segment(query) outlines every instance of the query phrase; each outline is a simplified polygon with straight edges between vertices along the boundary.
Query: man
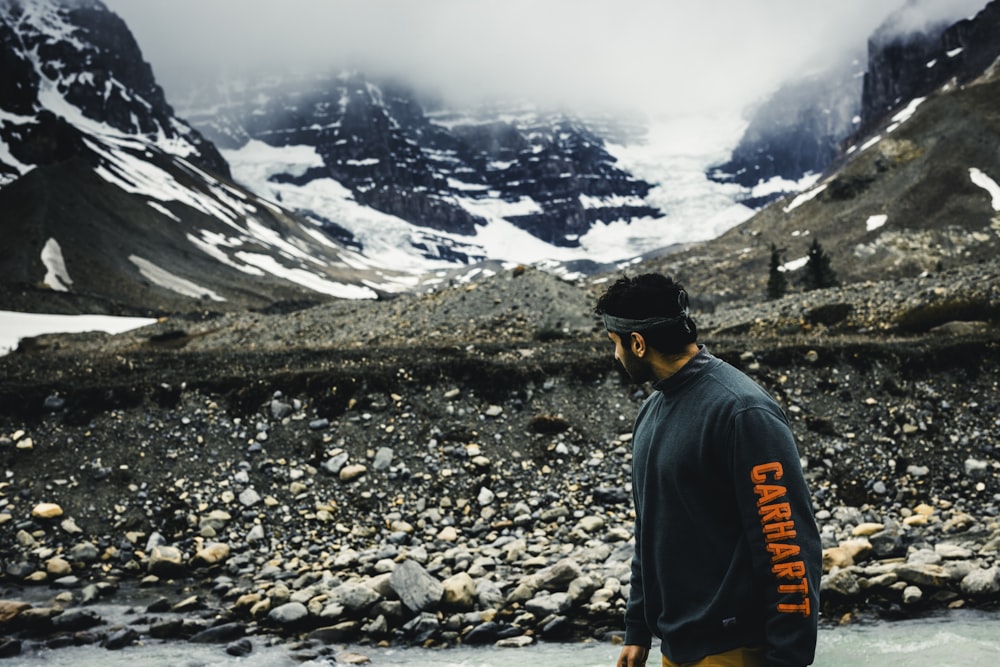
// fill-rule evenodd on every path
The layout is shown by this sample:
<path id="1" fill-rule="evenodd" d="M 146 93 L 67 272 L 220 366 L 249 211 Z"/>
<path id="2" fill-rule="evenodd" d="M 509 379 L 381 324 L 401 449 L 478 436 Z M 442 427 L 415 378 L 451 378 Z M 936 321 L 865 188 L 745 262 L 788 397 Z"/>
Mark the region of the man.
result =
<path id="1" fill-rule="evenodd" d="M 630 595 L 625 616 L 626 636 L 617 667 L 643 667 L 654 635 L 660 638 L 663 666 L 775 665 L 800 667 L 812 663 L 816 644 L 821 547 L 797 449 L 784 412 L 759 385 L 697 343 L 697 329 L 689 314 L 685 289 L 666 275 L 647 274 L 618 280 L 600 297 L 594 311 L 603 318 L 618 360 L 636 383 L 651 382 L 654 391 L 641 406 L 634 426 L 632 479 L 636 516 Z"/>

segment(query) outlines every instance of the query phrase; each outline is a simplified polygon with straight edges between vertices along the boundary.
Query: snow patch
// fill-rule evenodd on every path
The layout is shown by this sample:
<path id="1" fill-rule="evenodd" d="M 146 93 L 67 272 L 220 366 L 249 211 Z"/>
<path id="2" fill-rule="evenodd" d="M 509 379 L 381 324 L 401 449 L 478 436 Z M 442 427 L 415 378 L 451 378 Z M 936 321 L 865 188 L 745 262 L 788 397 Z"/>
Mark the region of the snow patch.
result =
<path id="1" fill-rule="evenodd" d="M 808 255 L 785 263 L 779 267 L 779 270 L 785 272 L 795 271 L 804 267 L 808 262 Z"/>
<path id="2" fill-rule="evenodd" d="M 803 176 L 799 181 L 794 181 L 780 177 L 774 177 L 766 181 L 762 181 L 752 188 L 750 193 L 751 197 L 756 198 L 768 197 L 773 195 L 791 192 L 800 192 L 814 185 L 819 180 L 819 174 L 810 173 Z"/>
<path id="3" fill-rule="evenodd" d="M 213 291 L 199 286 L 193 282 L 175 275 L 157 266 L 148 260 L 131 254 L 129 259 L 139 270 L 144 277 L 159 286 L 168 289 L 184 296 L 195 298 L 207 297 L 214 301 L 223 301 L 227 300 Z"/>
<path id="4" fill-rule="evenodd" d="M 805 203 L 813 199 L 821 193 L 828 187 L 824 184 L 802 193 L 795 197 L 789 205 L 783 208 L 784 213 L 788 213 Z"/>
<path id="5" fill-rule="evenodd" d="M 69 276 L 59 243 L 53 238 L 49 238 L 41 251 L 41 260 L 46 268 L 46 274 L 43 282 L 56 291 L 68 292 L 73 282 Z"/>
<path id="6" fill-rule="evenodd" d="M 994 211 L 1000 211 L 1000 185 L 990 177 L 982 171 L 976 168 L 969 168 L 971 182 L 987 191 L 991 197 L 991 204 Z"/>
<path id="7" fill-rule="evenodd" d="M 330 281 L 321 276 L 300 268 L 290 268 L 282 265 L 269 255 L 245 252 L 237 252 L 237 257 L 243 261 L 253 265 L 268 273 L 305 287 L 314 291 L 345 299 L 372 299 L 377 297 L 377 293 L 369 288 Z"/>
<path id="8" fill-rule="evenodd" d="M 919 106 L 926 100 L 926 96 L 912 99 L 905 108 L 895 114 L 892 118 L 893 123 L 886 129 L 887 133 L 892 133 L 903 123 L 910 119 L 914 114 Z"/>
<path id="9" fill-rule="evenodd" d="M 860 148 L 862 152 L 873 146 L 877 144 L 881 141 L 881 135 L 877 135 L 871 138 L 862 144 Z"/>
<path id="10" fill-rule="evenodd" d="M 870 232 L 880 228 L 885 225 L 889 217 L 883 213 L 878 215 L 874 215 L 869 217 L 866 222 L 866 231 Z"/>
<path id="11" fill-rule="evenodd" d="M 0 311 L 0 355 L 4 355 L 15 349 L 22 338 L 54 333 L 78 333 L 92 331 L 102 331 L 112 335 L 155 323 L 156 319 L 105 316 L 97 315 L 62 315 Z"/>
<path id="12" fill-rule="evenodd" d="M 188 240 L 198 248 L 211 257 L 221 263 L 250 275 L 263 276 L 264 272 L 255 267 L 235 262 L 220 248 L 225 247 L 239 247 L 243 245 L 243 240 L 238 238 L 230 239 L 221 234 L 202 229 L 200 231 L 202 238 L 189 234 L 187 236 Z"/>
<path id="13" fill-rule="evenodd" d="M 155 210 L 177 222 L 181 222 L 180 218 L 179 218 L 163 205 L 155 201 L 147 201 L 147 205 L 148 205 Z"/>

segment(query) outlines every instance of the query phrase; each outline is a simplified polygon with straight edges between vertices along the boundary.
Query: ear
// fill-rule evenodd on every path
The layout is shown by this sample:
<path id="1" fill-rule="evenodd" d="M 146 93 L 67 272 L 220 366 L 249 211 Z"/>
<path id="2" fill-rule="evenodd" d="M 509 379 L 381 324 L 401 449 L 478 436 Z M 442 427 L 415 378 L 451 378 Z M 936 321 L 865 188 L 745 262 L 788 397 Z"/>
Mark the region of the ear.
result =
<path id="1" fill-rule="evenodd" d="M 643 335 L 637 332 L 631 332 L 630 337 L 630 346 L 633 353 L 636 357 L 643 357 L 647 348 Z"/>

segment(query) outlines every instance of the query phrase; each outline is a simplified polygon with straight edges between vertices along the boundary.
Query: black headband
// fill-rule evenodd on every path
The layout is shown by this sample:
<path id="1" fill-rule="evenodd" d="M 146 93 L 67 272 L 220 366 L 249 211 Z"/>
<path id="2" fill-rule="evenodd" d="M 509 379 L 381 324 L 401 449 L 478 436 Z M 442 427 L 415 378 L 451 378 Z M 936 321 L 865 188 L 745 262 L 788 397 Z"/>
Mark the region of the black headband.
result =
<path id="1" fill-rule="evenodd" d="M 689 316 L 689 303 L 686 291 L 680 289 L 678 293 L 677 302 L 680 311 L 679 315 L 669 317 L 658 316 L 640 319 L 634 319 L 615 316 L 605 313 L 603 319 L 605 328 L 610 332 L 619 333 L 641 332 L 667 326 L 687 320 Z"/>

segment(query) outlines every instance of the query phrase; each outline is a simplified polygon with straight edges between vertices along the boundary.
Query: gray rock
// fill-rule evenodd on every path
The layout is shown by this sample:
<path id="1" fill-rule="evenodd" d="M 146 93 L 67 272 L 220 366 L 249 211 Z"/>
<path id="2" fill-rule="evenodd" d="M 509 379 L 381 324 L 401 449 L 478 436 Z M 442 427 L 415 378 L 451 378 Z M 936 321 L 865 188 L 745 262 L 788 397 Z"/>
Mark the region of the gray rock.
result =
<path id="1" fill-rule="evenodd" d="M 253 645 L 249 638 L 242 638 L 228 644 L 225 649 L 226 654 L 236 657 L 244 657 L 252 653 L 253 649 Z"/>
<path id="2" fill-rule="evenodd" d="M 590 599 L 591 597 L 600 587 L 597 581 L 592 577 L 588 575 L 584 575 L 573 580 L 567 588 L 567 594 L 570 600 L 573 605 L 578 605 L 583 603 Z"/>
<path id="3" fill-rule="evenodd" d="M 275 624 L 285 626 L 294 624 L 308 617 L 309 613 L 305 605 L 299 602 L 288 602 L 270 610 L 267 617 L 268 621 Z"/>
<path id="4" fill-rule="evenodd" d="M 958 545 L 947 543 L 939 543 L 934 546 L 934 550 L 941 558 L 946 560 L 953 559 L 969 559 L 973 555 L 970 549 Z"/>
<path id="5" fill-rule="evenodd" d="M 964 461 L 964 465 L 965 473 L 971 478 L 978 481 L 984 479 L 988 474 L 990 465 L 988 461 L 970 458 Z"/>
<path id="6" fill-rule="evenodd" d="M 261 541 L 265 539 L 265 534 L 263 526 L 260 524 L 254 524 L 244 539 L 248 544 L 252 544 Z"/>
<path id="7" fill-rule="evenodd" d="M 821 579 L 821 593 L 826 592 L 831 592 L 844 597 L 851 597 L 860 594 L 861 588 L 857 576 L 848 569 L 842 569 L 823 576 Z"/>
<path id="8" fill-rule="evenodd" d="M 196 643 L 221 643 L 232 642 L 241 638 L 246 634 L 246 625 L 241 622 L 232 622 L 210 627 L 200 631 L 190 637 L 189 641 Z"/>
<path id="9" fill-rule="evenodd" d="M 334 604 L 341 605 L 346 612 L 351 615 L 359 615 L 364 613 L 380 599 L 378 593 L 368 586 L 360 583 L 346 582 L 330 590 L 327 595 L 328 604 Z"/>
<path id="10" fill-rule="evenodd" d="M 89 609 L 70 609 L 63 613 L 52 618 L 52 626 L 59 631 L 66 632 L 76 632 L 84 630 L 100 625 L 104 622 L 102 618 L 96 611 Z"/>
<path id="11" fill-rule="evenodd" d="M 903 590 L 902 599 L 903 603 L 908 605 L 918 603 L 923 597 L 923 592 L 918 586 L 910 585 Z"/>
<path id="12" fill-rule="evenodd" d="M 52 581 L 52 586 L 56 588 L 79 588 L 82 584 L 81 580 L 76 575 L 68 575 L 66 576 L 60 577 Z"/>
<path id="13" fill-rule="evenodd" d="M 428 612 L 422 612 L 403 625 L 403 630 L 410 636 L 415 643 L 424 643 L 436 635 L 440 629 L 440 623 L 436 616 Z"/>
<path id="14" fill-rule="evenodd" d="M 154 547 L 150 553 L 147 568 L 149 573 L 158 577 L 171 578 L 185 574 L 187 570 L 183 561 L 183 554 L 178 548 L 164 545 Z"/>
<path id="15" fill-rule="evenodd" d="M 940 564 L 944 558 L 935 550 L 927 549 L 920 549 L 909 554 L 907 558 L 907 563 L 913 565 L 936 564 Z"/>
<path id="16" fill-rule="evenodd" d="M 325 461 L 321 467 L 330 474 L 339 475 L 340 471 L 345 465 L 349 459 L 349 455 L 345 452 L 341 452 Z"/>
<path id="17" fill-rule="evenodd" d="M 903 532 L 901 526 L 897 522 L 891 521 L 886 521 L 882 530 L 869 536 L 869 541 L 876 556 L 883 558 L 902 553 L 904 549 L 903 536 Z"/>
<path id="18" fill-rule="evenodd" d="M 128 627 L 116 631 L 110 634 L 106 639 L 103 645 L 107 650 L 120 650 L 132 644 L 139 639 L 140 635 L 135 629 Z"/>
<path id="19" fill-rule="evenodd" d="M 90 563 L 96 561 L 100 555 L 98 547 L 91 542 L 85 541 L 77 544 L 72 547 L 69 552 L 69 556 L 70 560 Z"/>
<path id="20" fill-rule="evenodd" d="M 952 574 L 945 568 L 940 565 L 930 563 L 922 564 L 904 563 L 895 568 L 895 572 L 899 577 L 902 580 L 915 585 L 922 586 L 946 587 L 948 583 L 952 578 Z"/>
<path id="21" fill-rule="evenodd" d="M 571 601 L 567 593 L 561 592 L 552 593 L 542 592 L 526 602 L 524 607 L 530 612 L 540 619 L 567 611 L 571 605 Z"/>
<path id="22" fill-rule="evenodd" d="M 494 643 L 499 639 L 499 633 L 502 626 L 496 622 L 488 621 L 479 624 L 475 626 L 467 633 L 462 638 L 463 644 L 472 645 L 478 645 Z"/>
<path id="23" fill-rule="evenodd" d="M 310 640 L 318 641 L 324 644 L 332 644 L 350 641 L 358 632 L 360 625 L 357 621 L 346 621 L 330 626 L 326 626 L 314 629 L 307 635 Z"/>
<path id="24" fill-rule="evenodd" d="M 552 591 L 565 591 L 571 582 L 581 576 L 582 570 L 578 562 L 571 558 L 564 558 L 552 565 L 541 570 L 532 576 L 536 589 L 540 589 Z"/>
<path id="25" fill-rule="evenodd" d="M 429 609 L 434 609 L 440 602 L 444 591 L 441 582 L 428 573 L 420 564 L 413 560 L 407 559 L 397 565 L 390 578 L 390 585 L 392 589 L 407 608 L 414 612 L 422 612 Z"/>
<path id="26" fill-rule="evenodd" d="M 271 401 L 270 406 L 270 413 L 275 420 L 280 420 L 292 414 L 294 408 L 289 404 L 276 399 Z"/>
<path id="27" fill-rule="evenodd" d="M 988 569 L 981 568 L 972 570 L 961 580 L 960 587 L 963 593 L 974 596 L 979 596 L 994 595 L 1000 592 L 1000 569 L 996 564 Z"/>
<path id="28" fill-rule="evenodd" d="M 251 507 L 261 501 L 261 497 L 255 489 L 251 488 L 246 488 L 239 494 L 238 498 L 241 504 L 247 507 Z"/>
<path id="29" fill-rule="evenodd" d="M 373 459 L 372 466 L 373 470 L 378 471 L 382 471 L 388 469 L 392 462 L 394 453 L 392 448 L 386 447 L 381 447 L 377 450 Z"/>
<path id="30" fill-rule="evenodd" d="M 483 609 L 499 609 L 502 605 L 504 600 L 502 591 L 497 584 L 490 580 L 486 579 L 479 579 L 476 584 L 476 595 L 479 606 Z"/>

